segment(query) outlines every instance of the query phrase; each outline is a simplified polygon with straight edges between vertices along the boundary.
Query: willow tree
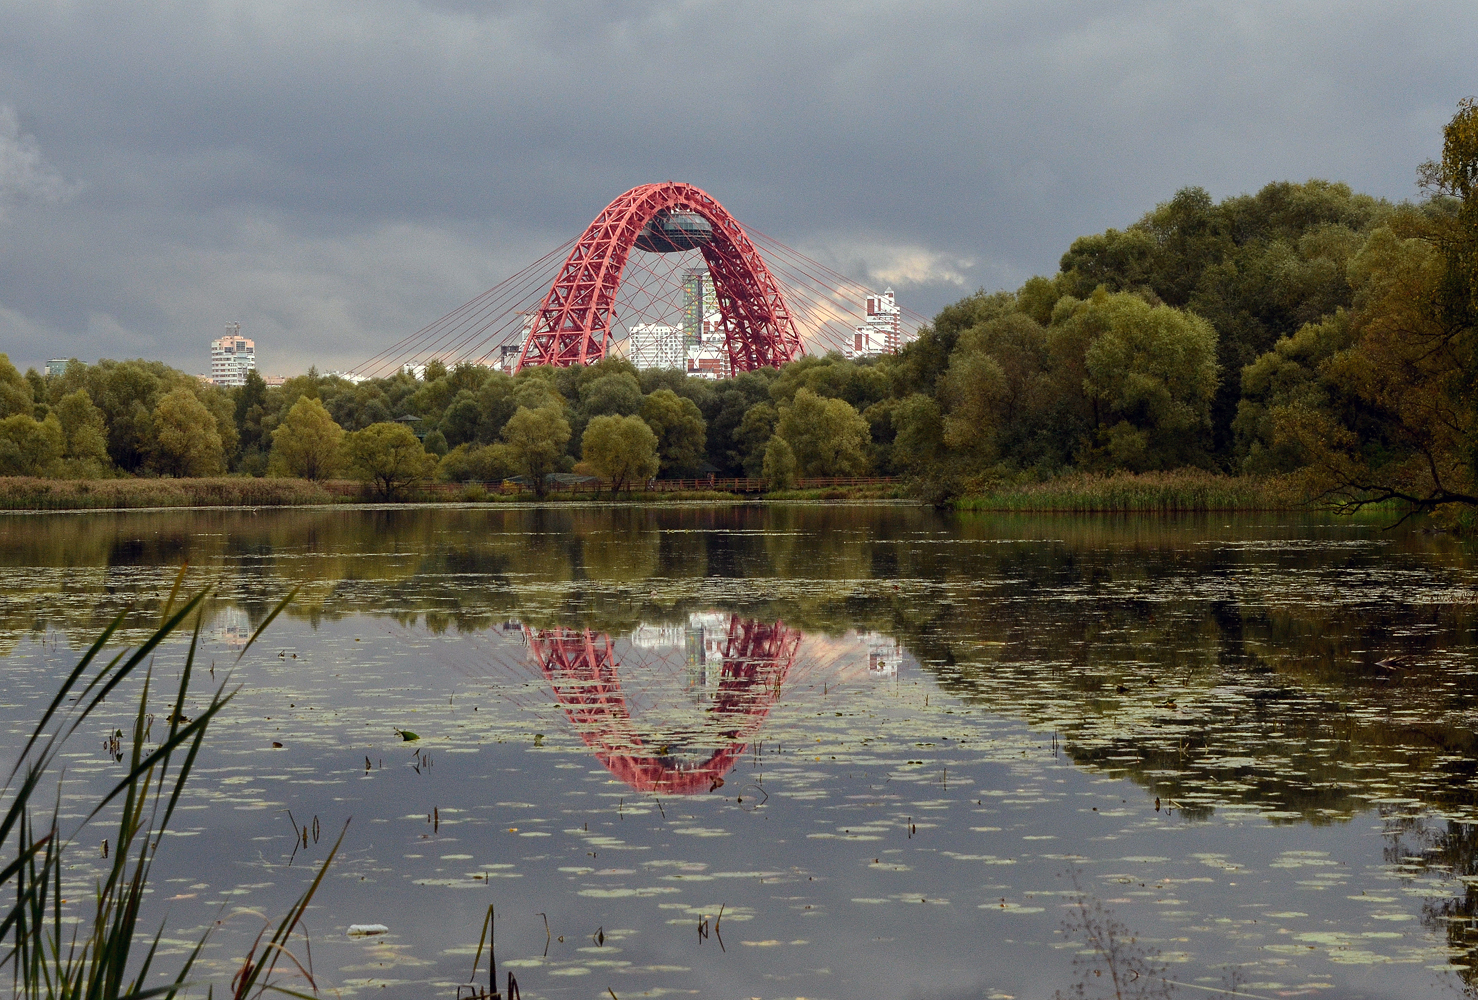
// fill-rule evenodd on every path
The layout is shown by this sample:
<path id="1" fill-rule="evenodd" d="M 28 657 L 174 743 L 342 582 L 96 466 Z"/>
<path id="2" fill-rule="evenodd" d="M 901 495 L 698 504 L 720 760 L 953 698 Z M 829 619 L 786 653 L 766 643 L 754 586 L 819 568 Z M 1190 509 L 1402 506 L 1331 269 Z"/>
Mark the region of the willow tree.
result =
<path id="1" fill-rule="evenodd" d="M 1443 156 L 1421 167 L 1422 184 L 1435 196 L 1423 206 L 1401 210 L 1370 235 L 1347 269 L 1355 297 L 1347 318 L 1348 330 L 1335 339 L 1301 335 L 1308 343 L 1348 344 L 1317 360 L 1305 381 L 1319 388 L 1285 400 L 1270 412 L 1271 448 L 1296 453 L 1307 463 L 1301 474 L 1312 494 L 1340 510 L 1353 511 L 1373 503 L 1396 502 L 1411 513 L 1478 506 L 1478 200 L 1478 100 L 1464 99 L 1446 129 Z M 1280 343 L 1277 352 L 1290 360 L 1296 352 Z M 1276 368 L 1261 361 L 1248 372 Z"/>

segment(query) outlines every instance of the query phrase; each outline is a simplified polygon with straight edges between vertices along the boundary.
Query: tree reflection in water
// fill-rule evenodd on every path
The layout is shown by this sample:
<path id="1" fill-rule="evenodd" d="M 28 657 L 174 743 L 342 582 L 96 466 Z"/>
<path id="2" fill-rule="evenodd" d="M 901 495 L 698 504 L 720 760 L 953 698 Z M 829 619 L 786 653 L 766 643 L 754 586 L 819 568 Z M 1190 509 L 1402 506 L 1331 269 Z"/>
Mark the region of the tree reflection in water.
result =
<path id="1" fill-rule="evenodd" d="M 529 649 L 577 732 L 605 767 L 637 792 L 680 795 L 711 791 L 723 784 L 723 777 L 741 756 L 781 692 L 782 685 L 794 663 L 802 635 L 779 622 L 767 623 L 730 615 L 713 699 L 700 728 L 660 735 L 642 733 L 633 718 L 619 676 L 621 670 L 610 635 L 586 629 L 524 629 Z M 709 752 L 705 760 L 684 759 L 684 751 Z"/>

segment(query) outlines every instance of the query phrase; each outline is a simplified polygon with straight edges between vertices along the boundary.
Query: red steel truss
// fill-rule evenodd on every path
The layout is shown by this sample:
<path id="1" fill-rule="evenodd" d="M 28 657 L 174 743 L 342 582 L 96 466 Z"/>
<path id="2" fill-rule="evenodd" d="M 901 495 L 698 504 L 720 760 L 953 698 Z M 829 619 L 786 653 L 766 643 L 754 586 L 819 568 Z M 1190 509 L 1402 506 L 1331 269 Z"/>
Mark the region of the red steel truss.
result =
<path id="1" fill-rule="evenodd" d="M 514 371 L 529 365 L 565 366 L 592 363 L 604 357 L 609 347 L 616 295 L 630 251 L 644 226 L 663 210 L 687 210 L 702 216 L 712 227 L 712 238 L 700 247 L 716 290 L 726 336 L 726 346 L 733 373 L 769 366 L 774 368 L 805 353 L 789 308 L 761 256 L 738 222 L 711 196 L 691 184 L 666 182 L 635 187 L 616 198 L 597 216 L 573 248 L 536 314 Z"/>
<path id="2" fill-rule="evenodd" d="M 636 791 L 664 794 L 690 794 L 709 791 L 723 784 L 723 777 L 744 752 L 780 693 L 781 685 L 794 663 L 801 635 L 779 622 L 769 624 L 731 616 L 719 685 L 702 734 L 722 744 L 700 763 L 686 763 L 648 744 L 636 729 L 621 689 L 610 636 L 582 629 L 525 630 L 531 652 L 578 733 L 605 767 Z"/>

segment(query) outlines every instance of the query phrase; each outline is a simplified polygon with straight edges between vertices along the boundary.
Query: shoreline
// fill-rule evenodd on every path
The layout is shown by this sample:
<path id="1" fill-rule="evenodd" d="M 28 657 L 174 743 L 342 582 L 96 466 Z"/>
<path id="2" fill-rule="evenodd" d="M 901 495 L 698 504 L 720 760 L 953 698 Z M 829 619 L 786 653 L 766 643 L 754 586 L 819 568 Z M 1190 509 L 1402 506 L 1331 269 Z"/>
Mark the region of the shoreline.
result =
<path id="1" fill-rule="evenodd" d="M 839 503 L 929 505 L 927 484 L 894 482 L 785 490 L 754 494 L 709 490 L 636 491 L 614 495 L 606 491 L 556 490 L 540 499 L 530 492 L 498 493 L 472 483 L 459 489 L 442 483 L 407 488 L 401 498 L 389 500 L 366 495 L 361 484 L 344 481 L 317 483 L 295 479 L 260 478 L 55 480 L 0 477 L 0 513 L 18 514 L 120 511 L 307 509 L 385 509 L 434 506 L 505 508 L 509 507 L 582 505 L 663 507 L 694 504 Z M 1224 475 L 1191 469 L 1168 472 L 1095 474 L 1071 473 L 1035 482 L 970 482 L 957 494 L 934 500 L 933 506 L 954 512 L 1045 514 L 1153 514 L 1317 512 L 1284 480 Z"/>

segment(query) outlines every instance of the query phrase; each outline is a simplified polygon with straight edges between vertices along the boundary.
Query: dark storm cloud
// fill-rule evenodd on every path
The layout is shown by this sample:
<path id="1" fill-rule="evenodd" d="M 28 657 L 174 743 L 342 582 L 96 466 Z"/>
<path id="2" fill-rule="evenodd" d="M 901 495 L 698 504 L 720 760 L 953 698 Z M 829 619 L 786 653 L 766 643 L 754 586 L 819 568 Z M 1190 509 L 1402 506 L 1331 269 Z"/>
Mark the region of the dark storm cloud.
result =
<path id="1" fill-rule="evenodd" d="M 22 365 L 58 355 L 159 357 L 194 371 L 204 366 L 203 342 L 231 318 L 257 338 L 267 371 L 350 365 L 458 304 L 579 231 L 609 198 L 638 182 L 687 179 L 715 193 L 741 220 L 865 279 L 896 282 L 908 303 L 926 312 L 976 286 L 1013 286 L 1031 273 L 1050 272 L 1073 236 L 1127 223 L 1183 185 L 1199 184 L 1224 197 L 1276 180 L 1327 176 L 1388 198 L 1411 196 L 1415 164 L 1434 153 L 1457 98 L 1473 91 L 1474 20 L 1462 5 L 912 4 L 605 3 L 532 5 L 384 2 L 304 5 L 257 3 L 29 4 L 0 8 L 0 118 L 0 344 Z"/>

